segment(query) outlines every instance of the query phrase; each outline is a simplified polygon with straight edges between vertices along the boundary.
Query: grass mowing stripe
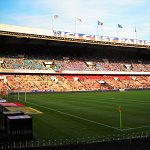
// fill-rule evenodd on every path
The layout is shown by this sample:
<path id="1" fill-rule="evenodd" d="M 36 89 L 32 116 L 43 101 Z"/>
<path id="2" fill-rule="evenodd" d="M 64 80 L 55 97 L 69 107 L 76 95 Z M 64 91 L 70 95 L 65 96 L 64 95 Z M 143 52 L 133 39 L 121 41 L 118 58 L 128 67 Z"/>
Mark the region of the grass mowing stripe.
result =
<path id="1" fill-rule="evenodd" d="M 141 101 L 131 99 L 127 99 L 129 100 L 128 103 L 135 103 L 136 101 L 136 104 L 143 104 L 142 105 L 146 104 L 146 105 L 150 103 L 143 101 L 139 100 Z M 137 103 L 137 102 L 138 102 L 139 103 Z"/>
<path id="2" fill-rule="evenodd" d="M 146 125 L 148 126 L 144 126 L 132 128 L 123 129 L 120 131 L 126 131 L 133 130 L 146 128 L 150 127 L 150 125 Z"/>
<path id="3" fill-rule="evenodd" d="M 49 108 L 44 106 L 29 102 L 27 102 L 27 103 L 40 107 L 50 110 L 54 111 L 58 113 L 62 114 L 75 118 L 82 120 L 84 120 L 95 124 L 103 126 L 114 129 L 119 131 L 121 130 L 115 127 L 111 126 L 101 123 L 91 120 L 85 118 L 70 114 L 60 111 L 56 109 Z"/>
<path id="4" fill-rule="evenodd" d="M 27 101 L 39 106 L 28 104 L 27 105 L 45 112 L 41 115 L 33 115 L 34 121 L 33 120 L 35 138 L 41 139 L 45 138 L 49 139 L 50 138 L 58 139 L 63 138 L 69 138 L 90 137 L 103 136 L 111 134 L 113 135 L 118 134 L 147 133 L 150 135 L 150 127 L 147 125 L 150 125 L 149 115 L 150 107 L 150 103 L 149 99 L 150 95 L 150 91 L 137 91 L 135 92 L 130 91 L 126 92 L 100 92 L 64 93 L 27 93 Z M 102 125 L 97 124 L 99 122 L 112 127 L 119 129 L 119 117 L 118 106 L 121 105 L 123 110 L 123 126 L 121 130 L 112 129 Z M 24 94 L 20 94 L 20 100 L 24 102 L 25 97 Z M 13 99 L 17 99 L 17 95 L 12 95 Z M 49 110 L 46 108 L 57 110 L 55 111 Z M 91 121 L 85 121 L 85 117 L 86 118 Z M 40 106 L 44 106 L 48 108 L 38 107 Z M 90 122 L 94 120 L 96 123 Z M 80 119 L 75 117 L 74 116 L 80 117 Z M 67 113 L 63 115 L 62 112 Z M 66 115 L 68 113 L 70 115 Z M 72 114 L 73 116 L 69 116 Z"/>

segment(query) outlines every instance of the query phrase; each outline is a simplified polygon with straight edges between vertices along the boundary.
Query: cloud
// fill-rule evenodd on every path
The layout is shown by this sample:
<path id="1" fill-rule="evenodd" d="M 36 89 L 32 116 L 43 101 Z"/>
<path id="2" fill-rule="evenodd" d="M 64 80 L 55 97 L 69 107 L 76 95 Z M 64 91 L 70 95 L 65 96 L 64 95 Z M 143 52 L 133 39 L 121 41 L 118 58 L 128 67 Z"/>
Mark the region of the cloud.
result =
<path id="1" fill-rule="evenodd" d="M 150 20 L 149 22 L 150 15 L 150 11 L 148 7 L 148 0 L 138 0 L 134 1 L 130 0 L 106 0 L 102 1 L 94 0 L 54 0 L 30 0 L 22 1 L 18 0 L 20 7 L 25 7 L 29 10 L 23 11 L 24 9 L 20 10 L 20 12 L 8 12 L 7 14 L 2 12 L 1 13 L 0 19 L 7 22 L 9 19 L 9 22 L 16 23 L 16 25 L 35 27 L 47 29 L 51 29 L 52 22 L 51 17 L 56 14 L 60 16 L 57 20 L 54 21 L 54 27 L 58 30 L 74 32 L 75 28 L 75 16 L 80 18 L 84 21 L 81 23 L 77 23 L 77 32 L 84 33 L 96 34 L 97 28 L 97 20 L 98 20 L 104 23 L 104 26 L 99 29 L 100 34 L 108 36 L 116 36 L 117 23 L 122 25 L 124 30 L 120 31 L 120 36 L 129 37 L 134 37 L 134 31 L 135 25 L 139 30 L 139 34 L 141 38 L 148 37 L 147 34 L 149 34 L 149 30 Z M 150 40 L 150 35 L 149 38 Z"/>

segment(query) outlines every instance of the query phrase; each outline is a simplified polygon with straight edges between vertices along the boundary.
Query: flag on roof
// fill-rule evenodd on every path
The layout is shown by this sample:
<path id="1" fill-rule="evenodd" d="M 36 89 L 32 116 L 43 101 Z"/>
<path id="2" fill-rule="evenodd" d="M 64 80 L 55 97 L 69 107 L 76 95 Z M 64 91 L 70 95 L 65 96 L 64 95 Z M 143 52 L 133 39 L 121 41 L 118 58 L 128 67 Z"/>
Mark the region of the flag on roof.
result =
<path id="1" fill-rule="evenodd" d="M 102 27 L 103 23 L 104 22 L 97 21 L 97 25 L 101 25 Z"/>
<path id="2" fill-rule="evenodd" d="M 77 18 L 75 19 L 79 22 L 82 22 L 82 19 L 81 18 Z"/>
<path id="3" fill-rule="evenodd" d="M 122 28 L 123 27 L 119 24 L 118 23 L 118 28 Z"/>
<path id="4" fill-rule="evenodd" d="M 59 17 L 59 15 L 54 15 L 54 19 L 58 19 Z"/>

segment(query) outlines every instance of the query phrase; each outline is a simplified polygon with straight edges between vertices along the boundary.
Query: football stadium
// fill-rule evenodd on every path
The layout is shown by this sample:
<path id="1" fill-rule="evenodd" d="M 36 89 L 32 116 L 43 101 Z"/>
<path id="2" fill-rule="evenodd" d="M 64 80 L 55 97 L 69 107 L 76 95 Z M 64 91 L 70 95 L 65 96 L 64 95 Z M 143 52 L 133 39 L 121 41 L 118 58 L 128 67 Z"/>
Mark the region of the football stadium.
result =
<path id="1" fill-rule="evenodd" d="M 150 120 L 149 116 L 150 106 L 150 41 L 125 38 L 111 37 L 60 31 L 55 31 L 4 24 L 0 24 L 0 117 L 1 121 L 0 128 L 0 149 L 25 149 L 29 148 L 36 149 L 93 149 L 108 149 L 113 147 L 117 150 L 122 149 L 130 149 L 137 150 L 141 149 L 148 150 L 150 146 Z"/>

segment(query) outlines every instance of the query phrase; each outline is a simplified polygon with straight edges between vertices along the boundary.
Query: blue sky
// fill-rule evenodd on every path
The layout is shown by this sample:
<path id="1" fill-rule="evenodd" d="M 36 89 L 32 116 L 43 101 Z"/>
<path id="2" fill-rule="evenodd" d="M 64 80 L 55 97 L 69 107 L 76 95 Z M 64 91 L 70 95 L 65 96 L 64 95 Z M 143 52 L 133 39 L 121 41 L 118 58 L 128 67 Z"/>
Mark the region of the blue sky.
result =
<path id="1" fill-rule="evenodd" d="M 53 26 L 55 30 L 73 32 L 75 32 L 75 17 L 82 19 L 82 22 L 76 22 L 76 32 L 80 33 L 91 34 L 97 34 L 97 21 L 103 22 L 103 26 L 98 26 L 98 34 L 103 36 L 116 37 L 117 35 L 117 27 L 119 23 L 123 28 L 118 28 L 118 33 L 119 37 L 126 38 L 135 38 L 137 33 L 137 38 L 143 40 L 150 40 L 150 1 L 148 0 L 88 0 L 0 0 L 0 24 L 7 24 L 30 27 L 46 29 L 52 29 L 52 17 L 55 15 L 59 15 L 59 18 L 54 20 Z M 135 33 L 135 26 L 137 31 Z"/>

